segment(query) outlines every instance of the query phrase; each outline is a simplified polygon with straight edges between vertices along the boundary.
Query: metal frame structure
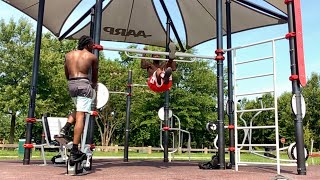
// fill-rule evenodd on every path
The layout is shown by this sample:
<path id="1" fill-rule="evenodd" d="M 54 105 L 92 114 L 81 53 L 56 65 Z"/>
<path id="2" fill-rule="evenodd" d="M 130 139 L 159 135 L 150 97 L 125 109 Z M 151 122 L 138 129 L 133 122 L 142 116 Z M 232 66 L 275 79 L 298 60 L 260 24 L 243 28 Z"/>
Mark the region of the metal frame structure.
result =
<path id="1" fill-rule="evenodd" d="M 291 74 L 290 79 L 292 82 L 292 92 L 296 97 L 296 102 L 295 106 L 297 110 L 295 114 L 295 137 L 297 145 L 297 171 L 299 175 L 306 175 L 306 169 L 304 155 L 304 149 L 303 126 L 301 92 L 300 85 L 305 86 L 305 81 L 302 38 L 300 0 L 285 0 L 288 11 L 288 32 L 287 37 L 289 41 L 290 51 L 290 60 Z M 219 159 L 220 169 L 225 169 L 225 152 L 224 145 L 225 147 L 224 130 L 224 101 L 223 94 L 224 96 L 223 87 L 223 62 L 224 58 L 223 53 L 223 33 L 222 21 L 223 23 L 222 6 L 223 0 L 216 0 L 216 16 L 217 44 L 216 57 L 217 63 L 218 111 Z M 23 165 L 30 164 L 30 156 L 32 145 L 31 143 L 33 123 L 36 122 L 35 113 L 35 109 L 36 91 L 38 76 L 40 51 L 42 32 L 44 10 L 45 0 L 39 0 L 38 16 L 35 47 L 30 92 L 30 100 L 26 129 L 27 130 L 26 137 L 25 152 L 24 154 Z M 96 0 L 95 13 L 94 30 L 94 41 L 96 44 L 100 44 L 101 24 L 102 0 Z M 226 15 L 229 20 L 231 11 L 230 9 Z M 99 52 L 95 49 L 94 54 L 99 56 Z M 228 35 L 227 33 L 228 40 L 231 39 L 230 31 Z M 268 14 L 265 9 L 259 9 L 262 11 Z M 234 147 L 229 147 L 231 151 L 235 149 Z M 232 138 L 233 131 L 229 131 Z M 230 156 L 232 161 L 233 156 L 231 152 Z M 231 122 L 232 124 L 232 116 L 229 116 Z M 228 26 L 231 26 L 231 21 L 229 21 Z M 229 95 L 229 101 L 231 100 Z M 229 0 L 225 2 L 230 2 Z"/>
<path id="2" fill-rule="evenodd" d="M 172 114 L 173 118 L 174 116 L 176 120 L 177 118 L 178 124 L 178 128 L 175 128 L 174 126 L 174 122 L 171 116 L 171 125 L 168 131 L 177 131 L 178 133 L 178 146 L 179 147 L 175 148 L 175 140 L 173 135 L 172 146 L 172 151 L 167 153 L 169 153 L 169 162 L 171 162 L 172 154 L 174 154 L 178 149 L 182 147 L 182 143 L 181 132 L 184 133 L 188 134 L 188 143 L 187 147 L 188 151 L 189 159 L 190 162 L 191 145 L 191 135 L 189 131 L 181 129 L 181 122 L 179 118 L 174 114 Z M 162 121 L 160 124 L 160 146 L 163 150 L 164 149 L 162 143 L 162 131 L 164 131 Z"/>
<path id="3" fill-rule="evenodd" d="M 276 147 L 276 163 L 277 169 L 277 173 L 280 174 L 280 165 L 279 142 L 279 138 L 278 115 L 277 101 L 276 90 L 276 60 L 275 41 L 280 40 L 285 38 L 283 37 L 277 38 L 238 47 L 225 50 L 226 51 L 232 51 L 234 63 L 233 61 L 233 69 L 234 71 L 233 76 L 234 98 L 234 102 L 238 102 L 238 100 L 241 100 L 240 97 L 263 94 L 268 93 L 273 93 L 274 100 L 274 107 L 262 108 L 254 109 L 242 110 L 238 110 L 237 104 L 234 105 L 235 125 L 235 170 L 238 171 L 238 165 L 259 164 L 271 164 L 262 162 L 261 163 L 253 162 L 241 162 L 240 155 L 240 149 L 243 147 L 250 147 L 257 146 L 264 147 L 268 146 L 272 147 Z M 238 130 L 248 130 L 257 129 L 275 129 L 275 144 L 252 144 L 249 140 L 249 144 L 244 144 L 244 142 L 238 144 Z M 248 126 L 240 127 L 238 125 L 238 113 L 251 112 L 261 112 L 263 111 L 274 111 L 274 125 L 268 126 L 254 126 L 246 127 Z M 239 94 L 238 91 L 237 82 L 239 81 L 257 78 L 265 77 L 269 77 L 272 76 L 272 90 L 268 91 L 248 92 Z M 237 66 L 251 63 L 264 61 L 272 59 L 272 73 L 260 74 L 251 76 L 241 77 L 237 77 Z M 237 58 L 237 50 L 268 43 L 271 43 L 272 47 L 272 55 L 264 57 L 252 59 L 244 61 L 239 61 Z"/>

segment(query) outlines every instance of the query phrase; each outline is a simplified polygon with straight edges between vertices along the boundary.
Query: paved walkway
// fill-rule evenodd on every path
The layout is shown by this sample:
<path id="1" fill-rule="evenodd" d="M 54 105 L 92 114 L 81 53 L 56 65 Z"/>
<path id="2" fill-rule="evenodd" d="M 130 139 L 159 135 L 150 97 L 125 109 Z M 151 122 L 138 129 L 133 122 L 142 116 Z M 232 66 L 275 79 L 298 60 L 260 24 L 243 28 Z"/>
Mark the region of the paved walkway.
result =
<path id="1" fill-rule="evenodd" d="M 81 176 L 66 176 L 66 167 L 63 165 L 54 165 L 50 164 L 46 166 L 41 166 L 41 161 L 31 161 L 31 165 L 22 165 L 22 161 L 0 161 L 0 178 L 5 180 L 10 179 L 28 180 L 29 179 L 35 180 L 50 179 L 95 179 L 93 180 L 102 179 L 112 179 L 119 180 L 117 179 L 142 180 L 153 179 L 184 180 L 188 179 L 197 180 L 202 179 L 231 180 L 271 180 L 276 178 L 276 171 L 275 167 L 245 167 L 241 166 L 238 172 L 231 170 L 200 170 L 197 165 L 199 163 L 192 161 L 176 161 L 168 163 L 165 163 L 161 161 L 153 160 L 132 160 L 129 162 L 125 163 L 121 160 L 111 159 L 103 159 L 101 160 L 94 160 L 93 167 L 93 171 L 89 174 Z M 296 167 L 283 167 L 283 168 L 280 174 L 288 179 L 297 180 L 301 180 L 305 179 L 312 180 L 320 180 L 320 166 L 307 166 L 307 176 L 302 176 L 296 175 Z"/>

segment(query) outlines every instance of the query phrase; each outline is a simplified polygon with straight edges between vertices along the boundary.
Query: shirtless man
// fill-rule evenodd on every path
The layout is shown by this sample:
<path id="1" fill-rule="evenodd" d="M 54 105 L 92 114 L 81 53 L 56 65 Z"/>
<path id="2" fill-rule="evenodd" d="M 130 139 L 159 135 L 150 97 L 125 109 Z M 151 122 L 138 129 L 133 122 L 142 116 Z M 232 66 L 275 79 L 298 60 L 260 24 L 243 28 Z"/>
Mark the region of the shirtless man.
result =
<path id="1" fill-rule="evenodd" d="M 96 86 L 97 82 L 97 75 L 98 71 L 97 66 L 97 57 L 90 52 L 93 50 L 93 40 L 88 36 L 83 35 L 79 40 L 77 49 L 70 52 L 65 55 L 65 65 L 64 63 L 65 74 L 68 81 L 68 85 L 69 93 L 72 99 L 76 106 L 76 111 L 71 114 L 68 118 L 66 125 L 60 130 L 60 135 L 65 135 L 69 132 L 71 125 L 75 122 L 73 142 L 73 146 L 71 150 L 70 157 L 70 163 L 81 161 L 85 155 L 78 149 L 78 145 L 80 141 L 84 126 L 84 121 L 85 113 L 91 111 L 91 106 L 93 95 L 93 90 Z M 91 67 L 92 69 L 92 82 L 91 84 L 88 78 L 88 74 Z"/>
<path id="2" fill-rule="evenodd" d="M 159 60 L 155 60 L 151 63 L 145 60 L 146 59 L 141 59 L 141 68 L 143 69 L 147 69 L 148 77 L 149 77 L 148 81 L 148 85 L 150 89 L 156 92 L 163 92 L 169 89 L 172 85 L 172 71 L 176 71 L 176 62 L 174 62 L 172 58 L 166 62 L 160 63 L 160 61 Z M 151 56 L 154 58 L 160 58 L 160 55 L 155 54 Z M 147 50 L 146 46 L 143 50 Z"/>

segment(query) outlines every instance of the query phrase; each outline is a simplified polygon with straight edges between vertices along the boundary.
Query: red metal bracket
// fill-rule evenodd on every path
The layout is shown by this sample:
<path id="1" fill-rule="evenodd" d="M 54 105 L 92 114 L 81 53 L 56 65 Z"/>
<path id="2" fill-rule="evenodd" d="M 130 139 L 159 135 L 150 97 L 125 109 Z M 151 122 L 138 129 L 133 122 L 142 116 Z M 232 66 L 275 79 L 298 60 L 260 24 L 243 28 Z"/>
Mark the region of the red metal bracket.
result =
<path id="1" fill-rule="evenodd" d="M 95 144 L 90 144 L 90 148 L 91 150 L 95 149 Z"/>
<path id="2" fill-rule="evenodd" d="M 93 116 L 98 116 L 98 112 L 96 111 L 92 111 L 89 113 Z"/>
<path id="3" fill-rule="evenodd" d="M 30 149 L 34 147 L 34 145 L 32 144 L 24 144 L 23 147 L 27 149 Z"/>
<path id="4" fill-rule="evenodd" d="M 284 3 L 287 4 L 293 2 L 293 0 L 285 0 Z"/>
<path id="5" fill-rule="evenodd" d="M 94 44 L 93 47 L 93 49 L 96 49 L 100 51 L 103 50 L 103 46 L 96 44 Z"/>
<path id="6" fill-rule="evenodd" d="M 35 123 L 36 122 L 36 118 L 26 118 L 26 122 Z"/>
<path id="7" fill-rule="evenodd" d="M 167 131 L 171 128 L 169 127 L 163 127 L 164 132 L 165 131 Z"/>
<path id="8" fill-rule="evenodd" d="M 215 52 L 215 54 L 218 54 L 216 55 L 220 54 L 224 54 L 225 52 L 224 53 L 223 49 L 217 49 Z"/>
<path id="9" fill-rule="evenodd" d="M 228 150 L 232 152 L 236 151 L 235 150 L 235 147 L 229 147 Z"/>
<path id="10" fill-rule="evenodd" d="M 218 60 L 216 61 L 220 60 L 224 60 L 226 58 L 224 56 L 220 55 L 219 55 L 215 57 L 215 60 Z"/>
<path id="11" fill-rule="evenodd" d="M 290 32 L 286 34 L 285 37 L 287 39 L 291 38 L 296 36 L 296 33 L 294 32 Z"/>
<path id="12" fill-rule="evenodd" d="M 297 75 L 291 75 L 289 78 L 290 81 L 298 80 L 299 78 L 299 76 Z"/>
<path id="13" fill-rule="evenodd" d="M 228 125 L 228 129 L 234 129 L 236 127 L 233 125 Z"/>

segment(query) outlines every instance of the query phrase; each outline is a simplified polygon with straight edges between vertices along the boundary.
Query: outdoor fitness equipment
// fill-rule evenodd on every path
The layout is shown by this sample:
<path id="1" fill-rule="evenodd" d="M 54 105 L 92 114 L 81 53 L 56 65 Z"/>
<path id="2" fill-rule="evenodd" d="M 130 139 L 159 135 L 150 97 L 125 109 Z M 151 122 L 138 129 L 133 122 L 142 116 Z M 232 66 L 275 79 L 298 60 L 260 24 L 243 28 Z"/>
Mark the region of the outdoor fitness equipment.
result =
<path id="1" fill-rule="evenodd" d="M 287 150 L 287 152 L 289 160 L 284 159 L 280 159 L 280 161 L 291 162 L 296 162 L 297 157 L 296 150 L 296 143 L 292 143 L 287 147 L 279 148 L 279 151 Z M 249 129 L 242 129 L 245 131 L 245 135 L 242 144 L 244 144 L 245 139 L 248 138 L 248 140 L 250 146 L 252 141 L 252 129 L 253 121 L 262 111 L 263 110 L 259 111 L 250 119 L 250 123 Z M 264 151 L 258 151 L 253 149 L 251 145 L 249 148 L 248 151 L 253 154 L 266 158 L 275 160 L 276 156 L 272 154 L 271 155 L 272 150 L 265 150 L 263 156 L 261 153 Z M 309 153 L 308 149 L 305 147 L 304 149 L 306 161 L 308 159 Z M 244 122 L 245 126 L 247 126 L 246 123 L 246 122 L 242 117 L 244 113 L 244 111 L 240 114 L 239 118 Z M 265 108 L 262 101 L 262 98 L 258 98 L 259 101 L 261 106 L 261 110 Z M 241 104 L 241 110 L 243 110 L 245 109 L 243 104 Z M 240 103 L 241 101 L 242 100 L 237 101 Z M 241 146 L 240 148 L 241 150 L 243 146 Z M 267 148 L 268 147 L 264 148 L 267 149 Z"/>
<path id="2" fill-rule="evenodd" d="M 172 149 L 169 153 L 168 151 L 169 157 L 169 162 L 171 162 L 171 159 L 175 156 L 173 156 L 175 152 L 177 152 L 179 148 L 182 148 L 182 133 L 184 133 L 188 134 L 188 142 L 187 146 L 189 158 L 189 162 L 190 160 L 191 142 L 191 135 L 189 131 L 181 129 L 181 124 L 180 120 L 176 115 L 172 113 L 172 110 L 169 110 L 169 123 L 170 127 L 165 127 L 161 126 L 164 124 L 161 122 L 160 123 L 160 146 L 163 151 L 164 149 L 162 143 L 162 132 L 165 131 L 173 131 L 172 134 Z M 158 115 L 161 121 L 164 121 L 164 107 L 161 107 L 158 112 Z M 175 135 L 174 131 L 177 132 L 178 138 L 178 147 L 175 147 Z M 175 118 L 178 122 L 178 128 L 174 128 L 174 120 Z"/>
<path id="3" fill-rule="evenodd" d="M 256 155 L 262 157 L 274 160 L 276 160 L 276 156 L 272 154 L 271 155 L 272 150 L 266 151 L 258 151 L 253 149 L 252 140 L 252 132 L 253 122 L 263 110 L 265 108 L 263 103 L 262 98 L 257 98 L 260 103 L 261 109 L 255 113 L 252 117 L 249 122 L 249 126 L 247 125 L 247 121 L 243 118 L 243 114 L 249 111 L 245 111 L 245 106 L 240 99 L 238 102 L 240 105 L 241 113 L 239 117 L 239 119 L 243 122 L 244 126 L 249 128 L 243 128 L 244 132 L 244 136 L 242 142 L 243 145 L 247 139 L 248 141 L 248 152 Z M 296 150 L 296 143 L 292 143 L 287 147 L 279 148 L 279 151 L 287 150 L 287 152 L 289 160 L 287 159 L 280 159 L 280 161 L 285 162 L 292 162 L 290 163 L 296 162 L 297 157 Z M 206 129 L 210 132 L 214 132 L 217 128 L 217 124 L 213 122 L 209 122 L 208 124 L 207 122 Z M 306 161 L 308 159 L 309 153 L 308 149 L 305 147 L 304 149 Z M 214 140 L 214 145 L 218 150 L 217 143 L 218 135 L 217 135 Z M 240 150 L 245 146 L 240 146 L 239 149 Z M 225 128 L 229 128 L 226 125 Z M 263 155 L 260 153 L 264 153 Z"/>
<path id="4" fill-rule="evenodd" d="M 173 59 L 177 62 L 193 62 L 196 60 L 192 60 L 174 59 L 176 58 L 184 57 L 185 58 L 194 58 L 211 59 L 215 59 L 216 56 L 198 55 L 191 54 L 189 53 L 175 52 L 175 50 L 173 50 L 175 47 L 174 43 L 171 42 L 169 45 L 169 52 L 154 51 L 137 49 L 130 48 L 132 49 L 124 48 L 118 48 L 106 47 L 99 45 L 94 45 L 94 49 L 103 50 L 114 51 L 118 51 L 125 52 L 126 55 L 131 58 L 138 59 L 146 59 L 155 60 L 168 61 L 169 59 Z M 166 56 L 170 57 L 168 59 L 164 58 L 142 57 L 144 56 L 130 55 L 129 53 L 143 54 L 158 55 Z"/>
<path id="5" fill-rule="evenodd" d="M 84 153 L 85 153 L 85 157 L 80 161 L 79 162 L 75 162 L 75 164 L 71 164 L 69 160 L 69 158 L 67 162 L 67 174 L 72 175 L 76 175 L 80 174 L 89 173 L 92 168 L 92 160 L 93 152 L 94 148 L 95 148 L 93 144 L 88 144 L 86 143 L 89 124 L 90 118 L 91 115 L 95 116 L 99 116 L 97 111 L 92 111 L 90 112 L 85 113 L 85 121 L 83 133 L 81 137 L 81 147 L 80 151 Z M 109 94 L 108 90 L 103 84 L 99 83 L 98 83 L 97 88 L 97 93 L 94 92 L 94 97 L 92 98 L 97 100 L 97 109 L 99 109 L 103 107 L 107 102 L 109 98 Z M 53 136 L 60 144 L 64 145 L 70 149 L 71 149 L 72 145 L 72 140 L 70 143 L 69 141 L 66 137 L 62 137 L 58 135 Z"/>
<path id="6" fill-rule="evenodd" d="M 262 151 L 260 151 L 254 150 L 252 146 L 250 146 L 252 141 L 252 131 L 253 121 L 262 111 L 262 110 L 254 114 L 254 115 L 250 120 L 249 124 L 249 129 L 243 129 L 245 134 L 244 133 L 244 138 L 242 142 L 243 145 L 246 139 L 248 139 L 249 146 L 248 147 L 248 151 L 253 154 L 266 158 L 272 159 L 275 160 L 276 156 L 270 153 L 273 151 L 266 147 L 264 152 Z M 297 162 L 295 161 L 297 158 L 296 152 L 296 148 L 295 144 L 297 143 L 291 143 L 290 146 L 281 148 L 279 148 L 279 151 L 287 150 L 287 152 L 289 160 L 284 159 L 280 159 L 280 161 L 293 162 Z M 247 128 L 246 119 L 245 121 L 242 117 L 244 113 L 244 111 L 240 114 L 239 119 L 241 119 L 243 122 L 245 127 L 246 126 Z M 307 148 L 306 148 L 304 149 L 305 153 L 305 157 L 307 161 L 309 154 L 309 152 Z M 261 106 L 261 109 L 264 109 L 265 108 L 262 101 L 262 98 L 258 98 L 259 101 Z M 242 105 L 241 100 L 237 100 L 240 104 L 241 110 L 244 110 L 245 108 L 243 104 Z M 244 147 L 242 146 L 238 149 L 242 149 Z M 264 153 L 263 155 L 259 153 Z"/>

